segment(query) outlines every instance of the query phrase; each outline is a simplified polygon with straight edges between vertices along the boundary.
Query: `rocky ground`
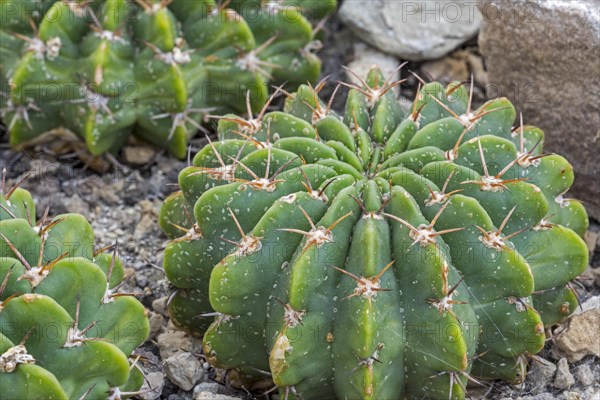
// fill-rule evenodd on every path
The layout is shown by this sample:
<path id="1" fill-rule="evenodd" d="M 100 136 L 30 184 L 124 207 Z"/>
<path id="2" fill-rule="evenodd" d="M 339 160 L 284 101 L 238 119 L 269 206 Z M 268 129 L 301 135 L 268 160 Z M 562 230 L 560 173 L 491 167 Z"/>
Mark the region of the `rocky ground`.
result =
<path id="1" fill-rule="evenodd" d="M 188 162 L 175 160 L 160 150 L 135 143 L 126 148 L 118 158 L 96 163 L 84 163 L 74 153 L 55 155 L 52 145 L 42 145 L 23 154 L 9 149 L 5 133 L 0 139 L 0 161 L 9 170 L 9 180 L 13 182 L 26 175 L 30 175 L 23 185 L 37 197 L 39 210 L 49 205 L 52 213 L 77 212 L 88 216 L 96 231 L 98 247 L 120 242 L 120 254 L 127 266 L 128 286 L 123 290 L 139 292 L 139 298 L 148 309 L 151 325 L 151 338 L 138 350 L 146 359 L 144 366 L 149 387 L 154 389 L 138 396 L 144 399 L 162 398 L 172 400 L 249 398 L 254 399 L 276 399 L 278 395 L 245 392 L 227 387 L 226 371 L 212 369 L 203 359 L 200 341 L 176 330 L 170 323 L 165 309 L 169 287 L 161 267 L 163 250 L 167 240 L 156 223 L 162 199 L 176 189 L 177 174 Z M 590 268 L 580 280 L 582 308 L 565 323 L 552 329 L 546 348 L 532 361 L 525 383 L 514 387 L 503 383 L 472 389 L 473 398 L 600 400 L 600 225 L 593 221 L 586 237 L 590 250 Z M 331 82 L 348 79 L 338 65 L 348 65 L 359 74 L 375 62 L 391 73 L 400 62 L 395 58 L 381 53 L 354 39 L 338 20 L 334 19 L 326 25 L 326 40 L 340 45 L 328 47 L 321 55 L 325 62 L 325 74 L 331 74 Z M 486 72 L 475 41 L 466 42 L 460 49 L 437 61 L 411 63 L 402 71 L 412 70 L 425 77 L 434 77 L 443 81 L 466 80 L 473 74 L 477 83 L 475 94 L 476 103 L 483 103 Z M 409 79 L 398 94 L 403 98 L 412 99 L 417 85 L 416 78 L 404 71 L 401 77 Z M 334 107 L 339 109 L 343 104 L 344 94 L 341 90 Z M 203 145 L 202 140 L 196 140 L 192 152 Z M 333 91 L 333 82 L 324 91 L 325 96 Z M 99 175 L 94 171 L 106 168 L 109 172 Z"/>

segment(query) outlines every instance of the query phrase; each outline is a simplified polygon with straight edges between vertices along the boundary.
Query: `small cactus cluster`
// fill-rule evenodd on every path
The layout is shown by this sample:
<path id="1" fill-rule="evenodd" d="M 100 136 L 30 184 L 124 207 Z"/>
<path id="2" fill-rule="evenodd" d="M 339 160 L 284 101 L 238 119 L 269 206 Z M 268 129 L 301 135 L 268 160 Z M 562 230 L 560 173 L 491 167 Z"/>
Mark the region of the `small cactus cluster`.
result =
<path id="1" fill-rule="evenodd" d="M 368 78 L 350 86 L 344 116 L 339 116 L 317 97 L 322 85 L 301 87 L 287 98 L 284 112 L 261 112 L 256 119 L 227 115 L 218 122 L 219 141 L 210 142 L 179 175 L 180 191 L 167 198 L 161 211 L 161 226 L 171 240 L 165 250 L 164 269 L 175 289 L 168 305 L 173 322 L 204 338 L 204 356 L 215 366 L 232 369 L 231 380 L 249 386 L 254 382 L 271 378 L 285 399 L 464 399 L 468 382 L 495 379 L 522 381 L 530 358 L 544 347 L 546 328 L 566 318 L 579 304 L 572 282 L 586 269 L 588 252 L 582 236 L 588 225 L 586 213 L 580 202 L 563 197 L 575 178 L 570 164 L 559 155 L 542 153 L 544 134 L 539 128 L 524 125 L 512 104 L 505 97 L 489 101 L 475 111 L 472 106 L 472 84 L 453 83 L 448 86 L 423 82 L 412 105 L 405 111 L 391 90 L 403 81 L 386 80 L 378 69 L 371 69 Z"/>
<path id="2" fill-rule="evenodd" d="M 76 214 L 60 215 L 50 221 L 46 213 L 38 223 L 31 194 L 16 186 L 5 192 L 4 179 L 0 196 L 0 386 L 2 399 L 120 399 L 137 394 L 144 380 L 137 364 L 138 360 L 132 353 L 148 336 L 149 325 L 143 305 L 131 296 L 117 292 L 124 275 L 123 266 L 115 254 L 105 254 L 109 249 L 94 250 L 94 235 L 91 226 L 83 216 Z"/>
<path id="3" fill-rule="evenodd" d="M 244 98 L 248 92 L 253 108 L 260 108 L 268 95 L 268 82 L 293 86 L 318 79 L 321 63 L 313 53 L 319 44 L 308 18 L 322 18 L 335 9 L 336 0 L 278 0 L 274 1 L 246 0 L 225 1 L 219 4 L 214 0 L 53 0 L 3 0 L 0 4 L 2 15 L 0 34 L 0 83 L 2 87 L 1 116 L 10 133 L 11 145 L 26 145 L 45 133 L 67 129 L 82 138 L 93 155 L 119 150 L 130 134 L 166 148 L 180 159 L 186 154 L 188 140 L 202 125 L 203 120 L 210 111 L 225 110 L 245 111 Z"/>

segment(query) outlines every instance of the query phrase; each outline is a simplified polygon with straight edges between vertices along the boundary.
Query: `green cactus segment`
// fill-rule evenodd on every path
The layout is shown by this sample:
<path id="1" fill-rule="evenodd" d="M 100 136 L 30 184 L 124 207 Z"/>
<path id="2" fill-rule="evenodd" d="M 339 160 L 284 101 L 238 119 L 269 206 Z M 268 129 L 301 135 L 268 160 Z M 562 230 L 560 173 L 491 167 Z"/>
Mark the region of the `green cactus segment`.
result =
<path id="1" fill-rule="evenodd" d="M 2 117 L 9 129 L 11 145 L 24 145 L 44 133 L 58 129 L 68 129 L 83 139 L 93 155 L 118 150 L 131 134 L 157 145 L 164 146 L 177 157 L 185 157 L 188 140 L 200 127 L 205 116 L 215 110 L 240 112 L 261 107 L 267 99 L 270 83 L 287 85 L 291 90 L 304 83 L 315 81 L 320 74 L 321 62 L 313 53 L 320 47 L 308 18 L 322 18 L 335 9 L 336 0 L 324 2 L 306 1 L 299 2 L 246 0 L 232 2 L 229 9 L 213 0 L 192 1 L 118 0 L 80 2 L 7 0 L 0 4 L 7 17 L 0 30 L 1 44 L 0 81 L 2 93 Z"/>
<path id="2" fill-rule="evenodd" d="M 0 373 L 0 384 L 3 389 L 3 397 L 8 399 L 35 398 L 68 399 L 67 395 L 57 379 L 54 375 L 38 365 L 26 363 L 21 363 L 18 368 L 11 373 Z M 25 350 L 12 342 L 5 336 L 0 333 L 0 354 L 6 355 L 7 352 L 20 353 L 25 357 Z M 37 379 L 30 379 L 34 377 Z"/>
<path id="3" fill-rule="evenodd" d="M 323 84 L 301 87 L 286 100 L 284 112 L 264 113 L 249 120 L 230 114 L 219 121 L 219 141 L 206 146 L 180 175 L 181 191 L 167 198 L 161 212 L 161 225 L 171 240 L 165 252 L 164 269 L 176 289 L 168 308 L 176 324 L 204 338 L 204 355 L 215 366 L 234 369 L 247 386 L 270 375 L 285 399 L 336 399 L 465 398 L 468 381 L 499 378 L 516 382 L 522 377 L 527 357 L 539 351 L 545 342 L 544 325 L 557 323 L 573 311 L 577 295 L 567 286 L 587 265 L 587 252 L 579 234 L 585 223 L 575 206 L 555 215 L 560 197 L 572 184 L 571 168 L 562 157 L 542 155 L 543 133 L 534 127 L 513 128 L 517 112 L 506 99 L 493 100 L 472 112 L 469 90 L 461 85 L 425 84 L 407 113 L 395 101 L 391 89 L 399 83 L 384 79 L 375 68 L 359 86 L 351 85 L 343 119 L 317 98 Z"/>
<path id="4" fill-rule="evenodd" d="M 144 307 L 135 299 L 119 295 L 116 290 L 123 278 L 123 266 L 114 255 L 94 253 L 94 236 L 91 226 L 82 216 L 75 214 L 61 215 L 49 222 L 44 218 L 35 226 L 25 218 L 35 218 L 35 209 L 29 193 L 21 189 L 4 193 L 4 187 L 1 196 L 4 213 L 0 222 L 0 383 L 7 388 L 6 398 L 13 399 L 46 398 L 66 399 L 91 398 L 106 398 L 121 393 L 137 391 L 143 382 L 136 372 L 132 372 L 128 356 L 147 338 L 149 326 Z M 17 201 L 25 205 L 26 212 L 15 205 Z"/>

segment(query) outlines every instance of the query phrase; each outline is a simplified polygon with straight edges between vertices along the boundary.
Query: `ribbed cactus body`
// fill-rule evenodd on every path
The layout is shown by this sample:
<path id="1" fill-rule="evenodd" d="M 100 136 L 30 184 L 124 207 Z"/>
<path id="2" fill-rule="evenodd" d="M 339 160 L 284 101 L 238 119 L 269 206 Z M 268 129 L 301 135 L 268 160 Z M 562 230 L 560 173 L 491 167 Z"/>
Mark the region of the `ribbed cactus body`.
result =
<path id="1" fill-rule="evenodd" d="M 118 295 L 116 289 L 123 278 L 123 268 L 119 260 L 109 254 L 94 254 L 94 235 L 91 227 L 85 218 L 76 214 L 67 214 L 35 224 L 35 209 L 28 191 L 17 189 L 0 195 L 0 385 L 3 399 L 117 399 L 137 391 L 143 383 L 141 372 L 134 366 L 135 360 L 128 357 L 146 338 L 150 329 L 144 307 L 132 297 Z"/>
<path id="2" fill-rule="evenodd" d="M 60 128 L 71 130 L 81 137 L 93 155 L 120 149 L 130 134 L 166 148 L 179 158 L 186 154 L 188 140 L 198 129 L 206 115 L 217 110 L 245 111 L 247 92 L 252 107 L 259 108 L 267 98 L 269 83 L 296 85 L 317 79 L 320 72 L 320 61 L 312 52 L 316 44 L 311 25 L 302 12 L 320 18 L 335 9 L 335 1 L 277 1 L 263 2 L 256 0 L 234 1 L 226 9 L 213 0 L 137 0 L 79 1 L 4 0 L 0 4 L 2 11 L 0 81 L 2 92 L 2 118 L 9 129 L 11 143 L 16 146 L 28 143 L 42 134 Z"/>
<path id="3" fill-rule="evenodd" d="M 233 116 L 224 117 L 219 123 L 219 141 L 205 147 L 179 176 L 180 191 L 166 200 L 161 213 L 162 228 L 173 239 L 166 248 L 164 267 L 176 290 L 169 307 L 173 320 L 187 330 L 204 335 L 204 354 L 212 364 L 236 370 L 236 377 L 246 382 L 271 377 L 284 397 L 310 399 L 464 398 L 466 384 L 472 379 L 521 379 L 528 357 L 543 349 L 546 327 L 567 317 L 577 305 L 576 295 L 568 285 L 587 266 L 587 249 L 581 237 L 588 223 L 582 204 L 562 197 L 573 181 L 572 167 L 561 156 L 542 154 L 543 132 L 517 122 L 515 109 L 507 99 L 492 100 L 477 110 L 471 110 L 469 90 L 457 83 L 445 88 L 436 82 L 424 85 L 410 110 L 404 111 L 390 90 L 394 86 L 374 68 L 365 83 L 350 90 L 343 119 L 317 98 L 319 88 L 303 86 L 288 98 L 284 112 L 272 112 L 250 121 Z"/>

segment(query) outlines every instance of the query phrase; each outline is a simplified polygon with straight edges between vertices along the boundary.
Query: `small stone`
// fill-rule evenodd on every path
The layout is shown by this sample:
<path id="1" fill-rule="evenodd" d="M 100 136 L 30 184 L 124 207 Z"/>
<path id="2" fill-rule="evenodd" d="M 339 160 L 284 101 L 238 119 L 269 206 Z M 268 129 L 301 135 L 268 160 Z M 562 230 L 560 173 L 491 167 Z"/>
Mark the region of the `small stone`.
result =
<path id="1" fill-rule="evenodd" d="M 201 341 L 192 337 L 185 333 L 171 326 L 170 325 L 166 331 L 158 335 L 157 340 L 160 354 L 163 359 L 166 359 L 178 353 L 185 352 L 201 353 L 202 345 Z"/>
<path id="2" fill-rule="evenodd" d="M 569 370 L 568 362 L 566 358 L 561 358 L 557 365 L 557 369 L 556 376 L 554 382 L 554 386 L 559 389 L 567 389 L 571 387 L 575 382 L 575 380 Z"/>
<path id="3" fill-rule="evenodd" d="M 194 400 L 241 400 L 238 398 L 220 394 L 215 394 L 211 392 L 200 392 L 196 394 L 195 393 Z"/>
<path id="4" fill-rule="evenodd" d="M 124 268 L 124 276 L 123 280 L 124 282 L 128 282 L 132 285 L 137 285 L 136 275 L 136 271 L 132 268 Z"/>
<path id="5" fill-rule="evenodd" d="M 441 59 L 426 62 L 421 65 L 421 70 L 425 75 L 429 75 L 435 79 L 444 83 L 449 83 L 453 81 L 469 81 L 472 75 L 477 85 L 482 87 L 486 86 L 488 82 L 482 57 L 471 49 L 460 49 Z"/>
<path id="6" fill-rule="evenodd" d="M 585 386 L 591 385 L 594 381 L 594 375 L 589 365 L 590 364 L 581 364 L 575 371 L 575 376 L 577 380 L 581 384 Z"/>
<path id="7" fill-rule="evenodd" d="M 149 311 L 149 317 L 150 331 L 148 339 L 150 340 L 154 338 L 162 329 L 164 324 L 164 317 L 161 315 L 155 312 Z"/>
<path id="8" fill-rule="evenodd" d="M 127 163 L 132 165 L 141 166 L 149 164 L 155 156 L 156 154 L 155 150 L 151 147 L 147 146 L 127 146 L 123 148 L 123 158 Z"/>
<path id="9" fill-rule="evenodd" d="M 149 283 L 148 279 L 144 276 L 142 276 L 138 275 L 136 278 L 137 286 L 141 288 L 145 288 Z"/>
<path id="10" fill-rule="evenodd" d="M 201 378 L 203 374 L 202 364 L 198 357 L 186 352 L 182 352 L 169 358 L 164 361 L 164 366 L 166 374 L 170 381 L 182 389 L 187 391 L 191 390 L 194 386 Z"/>
<path id="11" fill-rule="evenodd" d="M 199 384 L 194 388 L 194 397 L 196 397 L 197 393 L 208 393 L 217 394 L 221 391 L 222 387 L 222 386 L 215 382 L 203 382 Z"/>
<path id="12" fill-rule="evenodd" d="M 596 248 L 598 241 L 600 238 L 598 233 L 591 230 L 588 230 L 585 235 L 584 238 L 591 254 L 593 254 Z"/>
<path id="13" fill-rule="evenodd" d="M 573 315 L 567 323 L 566 328 L 555 336 L 555 342 L 560 354 L 567 358 L 569 362 L 573 362 L 578 361 L 589 355 L 600 357 L 600 335 L 592 333 L 597 332 L 600 325 L 600 308 L 590 308 L 583 312 Z M 583 304 L 585 310 L 589 301 Z"/>
<path id="14" fill-rule="evenodd" d="M 537 361 L 533 363 L 529 372 L 528 371 L 527 380 L 531 386 L 531 392 L 535 394 L 543 391 L 550 383 L 557 369 L 556 365 L 549 361 L 545 359 L 539 358 Z"/>
<path id="15" fill-rule="evenodd" d="M 122 181 L 118 181 L 108 186 L 95 187 L 94 192 L 99 198 L 109 205 L 118 205 L 122 200 L 119 194 L 124 192 L 123 188 L 124 186 Z"/>
<path id="16" fill-rule="evenodd" d="M 455 52 L 452 55 L 441 59 L 427 62 L 421 66 L 421 70 L 427 75 L 432 77 L 436 80 L 444 82 L 459 81 L 466 81 L 469 77 L 469 68 L 466 59 L 459 57 L 455 57 Z"/>
<path id="17" fill-rule="evenodd" d="M 144 393 L 137 396 L 141 399 L 146 400 L 154 400 L 160 398 L 162 393 L 162 390 L 165 384 L 165 377 L 163 373 L 159 372 L 150 372 L 145 374 L 145 381 L 140 391 Z"/>
<path id="18" fill-rule="evenodd" d="M 156 219 L 153 215 L 147 214 L 142 217 L 142 218 L 136 227 L 133 236 L 134 240 L 140 240 L 144 239 L 150 235 L 153 229 L 156 225 Z"/>
<path id="19" fill-rule="evenodd" d="M 392 77 L 390 83 L 400 78 L 397 69 L 400 64 L 398 59 L 382 52 L 361 41 L 356 41 L 354 44 L 354 59 L 348 66 L 348 68 L 360 77 L 365 77 L 374 65 L 380 68 L 385 78 Z M 354 74 L 346 73 L 347 76 L 350 81 L 362 87 L 362 85 Z M 396 72 L 396 76 L 391 77 L 394 72 Z"/>
<path id="20" fill-rule="evenodd" d="M 167 316 L 167 306 L 168 296 L 164 296 L 162 297 L 157 299 L 152 302 L 152 309 L 156 312 L 164 316 Z"/>
<path id="21" fill-rule="evenodd" d="M 600 390 L 598 389 L 598 385 L 591 385 L 584 389 L 582 393 L 582 397 L 587 400 L 600 400 Z M 597 382 L 600 382 L 600 379 L 597 379 Z"/>
<path id="22" fill-rule="evenodd" d="M 580 393 L 571 391 L 567 391 L 563 393 L 563 396 L 565 400 L 584 400 Z"/>
<path id="23" fill-rule="evenodd" d="M 408 0 L 370 2 L 350 1 L 343 2 L 339 14 L 341 20 L 360 38 L 381 50 L 407 60 L 415 61 L 436 59 L 445 55 L 476 35 L 482 19 L 482 15 L 477 8 L 477 2 L 461 0 L 444 0 L 416 2 Z"/>
<path id="24" fill-rule="evenodd" d="M 556 400 L 556 398 L 554 394 L 546 392 L 535 395 L 530 399 L 533 400 Z"/>
<path id="25" fill-rule="evenodd" d="M 600 309 L 600 296 L 595 296 L 588 298 L 586 301 L 581 304 L 581 307 L 576 308 L 575 314 L 578 314 L 586 312 L 590 310 L 599 309 Z"/>
<path id="26" fill-rule="evenodd" d="M 87 215 L 89 211 L 89 206 L 79 195 L 75 194 L 73 196 L 65 198 L 62 202 L 63 203 L 62 207 L 65 213 L 75 213 L 85 215 Z M 53 212 L 63 212 L 63 210 L 52 209 Z"/>

